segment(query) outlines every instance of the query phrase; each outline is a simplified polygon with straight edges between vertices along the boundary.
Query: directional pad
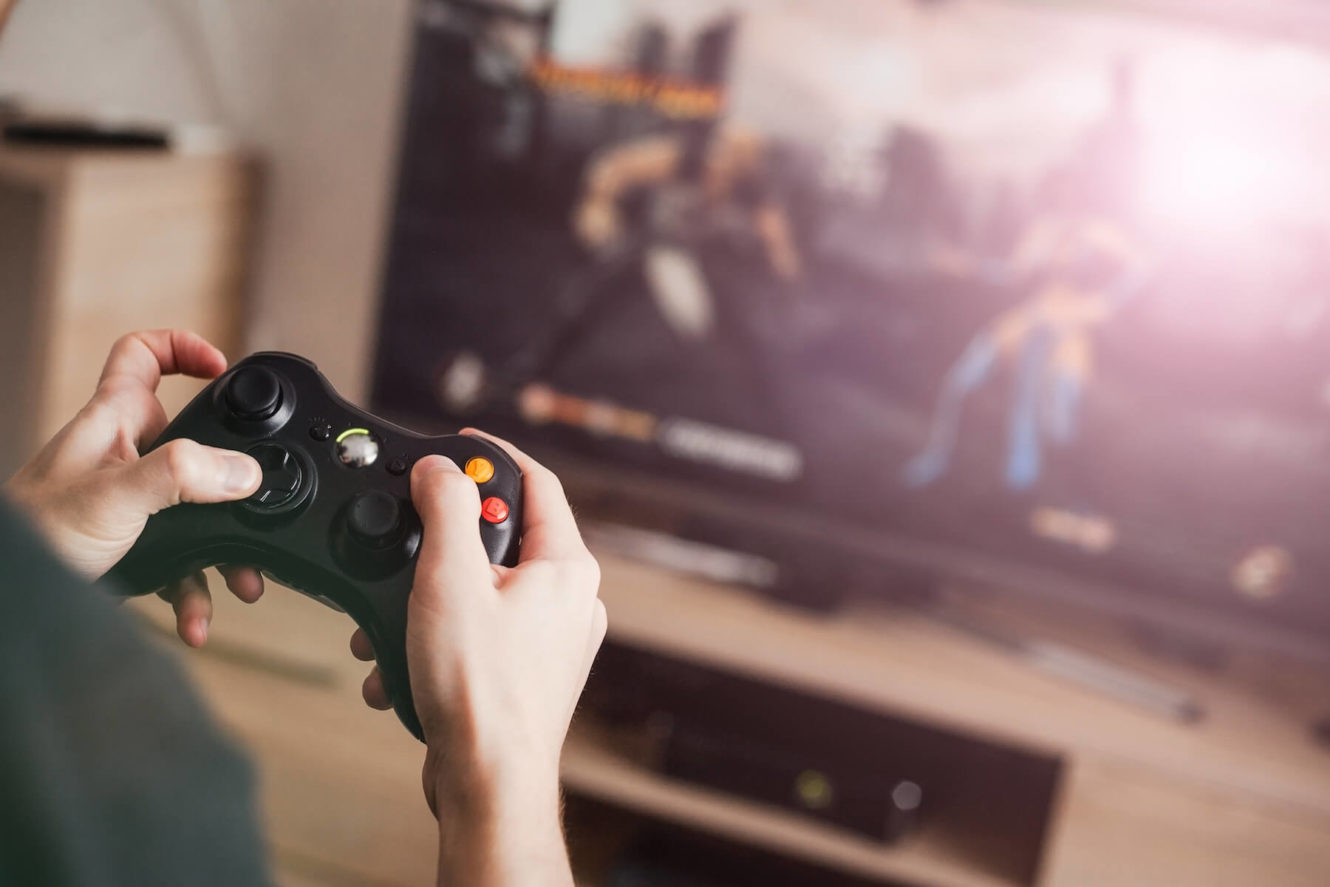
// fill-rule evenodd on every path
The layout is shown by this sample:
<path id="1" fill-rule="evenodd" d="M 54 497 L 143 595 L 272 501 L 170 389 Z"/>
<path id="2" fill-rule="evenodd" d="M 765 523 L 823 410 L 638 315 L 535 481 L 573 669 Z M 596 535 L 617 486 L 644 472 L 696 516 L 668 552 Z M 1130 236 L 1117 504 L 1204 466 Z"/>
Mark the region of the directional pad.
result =
<path id="1" fill-rule="evenodd" d="M 246 500 L 252 506 L 265 511 L 279 508 L 291 502 L 299 493 L 303 479 L 303 472 L 299 462 L 287 449 L 277 444 L 269 442 L 251 448 L 247 453 L 259 463 L 264 474 L 259 489 Z"/>

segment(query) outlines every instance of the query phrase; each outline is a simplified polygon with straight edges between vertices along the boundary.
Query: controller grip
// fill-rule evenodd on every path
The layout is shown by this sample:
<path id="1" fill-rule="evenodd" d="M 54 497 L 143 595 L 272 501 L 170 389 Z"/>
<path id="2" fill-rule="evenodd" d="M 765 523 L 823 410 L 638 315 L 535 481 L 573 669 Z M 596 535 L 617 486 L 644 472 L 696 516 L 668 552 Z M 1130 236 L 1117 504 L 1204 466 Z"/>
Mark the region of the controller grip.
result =
<path id="1" fill-rule="evenodd" d="M 354 612 L 350 614 L 360 628 L 365 630 L 373 646 L 378 667 L 394 710 L 402 724 L 420 741 L 424 741 L 423 729 L 414 705 L 406 651 L 406 629 L 408 596 L 397 595 L 380 601 L 373 618 L 363 618 Z"/>
<path id="2" fill-rule="evenodd" d="M 401 723 L 418 739 L 424 741 L 423 731 L 413 703 L 405 645 L 409 595 L 394 587 L 358 588 L 339 574 L 326 573 L 316 588 L 305 588 L 291 578 L 306 573 L 309 567 L 286 553 L 237 541 L 209 544 L 184 554 L 173 532 L 161 522 L 150 521 L 140 542 L 105 575 L 108 591 L 119 596 L 140 596 L 155 592 L 182 576 L 220 564 L 245 564 L 253 566 L 275 581 L 346 612 L 371 641 L 388 696 Z M 192 512 L 205 506 L 181 505 L 171 509 L 188 522 Z"/>
<path id="3" fill-rule="evenodd" d="M 141 596 L 159 591 L 178 579 L 220 564 L 265 564 L 265 551 L 261 546 L 247 545 L 239 540 L 214 540 L 207 544 L 188 544 L 190 540 L 210 539 L 212 506 L 183 503 L 150 517 L 135 544 L 105 575 L 104 582 L 110 592 L 123 597 Z"/>

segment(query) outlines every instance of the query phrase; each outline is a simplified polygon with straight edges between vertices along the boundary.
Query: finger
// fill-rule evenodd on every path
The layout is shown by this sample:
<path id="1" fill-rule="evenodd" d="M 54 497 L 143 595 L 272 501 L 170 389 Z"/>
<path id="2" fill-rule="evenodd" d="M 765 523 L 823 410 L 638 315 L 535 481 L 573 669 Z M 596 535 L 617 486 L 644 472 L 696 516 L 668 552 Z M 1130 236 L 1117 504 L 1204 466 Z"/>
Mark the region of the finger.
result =
<path id="1" fill-rule="evenodd" d="M 350 639 L 350 648 L 353 656 L 362 661 L 373 661 L 375 657 L 373 646 L 367 634 L 361 629 L 357 629 L 352 635 Z"/>
<path id="2" fill-rule="evenodd" d="M 472 428 L 467 428 L 460 433 L 485 439 L 501 447 L 513 458 L 524 474 L 523 527 L 521 558 L 523 562 L 535 559 L 570 559 L 585 556 L 587 551 L 561 483 L 555 474 L 509 442 Z"/>
<path id="3" fill-rule="evenodd" d="M 120 455 L 124 461 L 132 461 L 159 436 L 168 424 L 168 417 L 156 394 L 135 380 L 120 375 L 102 383 L 83 414 L 108 426 L 108 431 L 119 434 L 126 443 L 126 452 Z"/>
<path id="4" fill-rule="evenodd" d="M 123 513 L 147 516 L 182 502 L 211 503 L 238 500 L 252 494 L 261 482 L 261 469 L 254 459 L 242 453 L 204 446 L 188 439 L 176 439 L 150 452 L 142 458 L 107 475 L 107 495 L 114 500 L 111 504 Z"/>
<path id="5" fill-rule="evenodd" d="M 157 330 L 129 334 L 122 337 L 113 345 L 102 373 L 92 405 L 104 404 L 111 407 L 105 411 L 139 451 L 158 437 L 167 424 L 167 417 L 155 394 L 162 375 L 179 373 L 211 379 L 226 369 L 226 359 L 219 350 L 195 334 L 183 331 Z"/>
<path id="6" fill-rule="evenodd" d="M 171 604 L 176 616 L 177 634 L 187 645 L 197 648 L 203 646 L 207 639 L 210 622 L 213 613 L 212 600 L 205 575 L 200 571 L 180 580 L 161 592 L 160 596 Z"/>
<path id="7" fill-rule="evenodd" d="M 112 347 L 99 381 L 99 387 L 111 380 L 124 379 L 133 380 L 151 392 L 156 390 L 162 376 L 179 373 L 198 378 L 211 379 L 221 374 L 228 365 L 226 359 L 220 350 L 195 333 L 178 330 L 155 330 L 135 332 L 121 337 Z"/>
<path id="8" fill-rule="evenodd" d="M 243 602 L 251 604 L 257 602 L 264 593 L 265 587 L 262 575 L 256 568 L 245 566 L 223 565 L 218 567 L 218 571 L 224 578 L 228 587 L 235 596 Z"/>
<path id="9" fill-rule="evenodd" d="M 158 437 L 167 424 L 167 416 L 156 396 L 136 382 L 120 377 L 101 385 L 84 409 L 57 434 L 51 445 L 42 451 L 43 457 L 49 458 L 51 471 L 85 470 L 88 465 L 131 463 L 137 460 L 142 449 Z"/>
<path id="10" fill-rule="evenodd" d="M 362 685 L 362 695 L 364 700 L 369 707 L 379 710 L 387 710 L 393 707 L 387 692 L 381 673 L 376 666 L 366 678 Z"/>
<path id="11" fill-rule="evenodd" d="M 145 393 L 139 397 L 140 410 L 137 420 L 129 419 L 128 427 L 133 436 L 135 448 L 141 452 L 153 444 L 169 424 L 169 418 L 163 406 L 156 396 Z"/>
<path id="12" fill-rule="evenodd" d="M 460 470 L 452 460 L 442 456 L 428 456 L 418 461 L 413 468 L 411 482 L 413 500 L 423 525 L 423 534 L 416 570 L 417 579 L 426 578 L 426 583 L 418 583 L 417 588 L 443 591 L 470 590 L 482 584 L 492 587 L 492 575 L 488 558 L 480 534 L 480 498 L 477 485 Z"/>

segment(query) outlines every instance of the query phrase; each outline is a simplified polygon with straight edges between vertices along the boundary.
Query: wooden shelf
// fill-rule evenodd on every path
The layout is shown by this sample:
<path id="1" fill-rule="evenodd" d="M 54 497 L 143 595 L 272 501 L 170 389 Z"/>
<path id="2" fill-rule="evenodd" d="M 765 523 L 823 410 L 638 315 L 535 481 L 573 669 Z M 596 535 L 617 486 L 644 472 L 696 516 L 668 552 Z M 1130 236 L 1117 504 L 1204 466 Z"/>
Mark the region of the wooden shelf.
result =
<path id="1" fill-rule="evenodd" d="M 120 335 L 140 329 L 173 327 L 197 331 L 234 357 L 238 351 L 246 318 L 245 294 L 251 232 L 258 186 L 253 159 L 235 151 L 189 157 L 167 151 L 122 151 L 0 146 L 0 341 L 7 371 L 0 375 L 0 400 L 5 401 L 15 433 L 0 443 L 0 476 L 18 467 L 76 413 L 91 396 L 109 348 Z M 167 378 L 158 393 L 172 414 L 202 387 L 196 379 Z"/>
<path id="2" fill-rule="evenodd" d="M 1051 755 L 1122 762 L 1261 798 L 1267 803 L 1330 819 L 1330 752 L 1314 743 L 1305 712 L 1330 712 L 1330 676 L 1310 673 L 1278 694 L 1264 692 L 1260 677 L 1277 682 L 1286 665 L 1269 661 L 1250 687 L 1235 686 L 1232 678 L 1151 660 L 1120 639 L 1068 624 L 1065 632 L 1086 650 L 1195 694 L 1207 712 L 1200 724 L 1171 720 L 1035 671 L 1018 658 L 911 610 L 891 610 L 865 603 L 825 616 L 777 605 L 758 594 L 682 576 L 602 553 L 602 593 L 610 618 L 610 636 L 621 642 L 975 736 Z"/>
<path id="3" fill-rule="evenodd" d="M 957 887 L 1017 887 L 1021 882 L 1003 879 L 957 861 L 954 849 L 926 829 L 909 836 L 898 847 L 879 844 L 777 809 L 749 803 L 696 786 L 662 777 L 618 755 L 591 733 L 573 731 L 565 750 L 562 768 L 566 790 L 679 825 L 856 875 L 916 883 L 953 885 Z"/>

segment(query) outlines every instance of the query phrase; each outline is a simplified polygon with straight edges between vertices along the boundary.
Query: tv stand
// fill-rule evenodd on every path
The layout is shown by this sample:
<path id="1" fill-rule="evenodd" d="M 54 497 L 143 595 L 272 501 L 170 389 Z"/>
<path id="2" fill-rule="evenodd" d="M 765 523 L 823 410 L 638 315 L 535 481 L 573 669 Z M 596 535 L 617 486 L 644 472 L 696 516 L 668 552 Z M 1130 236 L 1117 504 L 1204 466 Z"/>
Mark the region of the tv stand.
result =
<path id="1" fill-rule="evenodd" d="M 1330 870 L 1330 751 L 1315 741 L 1316 712 L 1330 709 L 1330 675 L 1234 654 L 1221 674 L 1153 660 L 1121 629 L 1071 611 L 1033 610 L 1025 600 L 993 596 L 970 614 L 1014 632 L 1055 630 L 1063 642 L 1191 692 L 1207 710 L 1200 722 L 1184 723 L 1034 671 L 1024 662 L 911 609 L 852 602 L 830 614 L 811 614 L 757 594 L 602 555 L 603 593 L 611 619 L 612 641 L 843 702 L 1055 760 L 1062 775 L 1036 848 L 1037 866 L 1023 874 L 1010 841 L 985 841 L 983 819 L 954 828 L 935 820 L 895 846 L 879 845 L 801 817 L 669 779 L 622 752 L 593 724 L 581 718 L 564 760 L 567 791 L 651 822 L 662 821 L 886 883 L 969 885 L 1174 885 L 1321 884 Z"/>

